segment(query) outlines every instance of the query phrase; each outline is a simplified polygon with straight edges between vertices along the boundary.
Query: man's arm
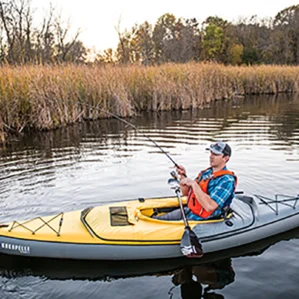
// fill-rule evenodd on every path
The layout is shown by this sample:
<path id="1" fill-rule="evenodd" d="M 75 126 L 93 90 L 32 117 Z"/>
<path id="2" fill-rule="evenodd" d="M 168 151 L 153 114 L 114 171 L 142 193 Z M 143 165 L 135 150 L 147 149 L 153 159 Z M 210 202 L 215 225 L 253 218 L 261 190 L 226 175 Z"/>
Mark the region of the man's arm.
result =
<path id="1" fill-rule="evenodd" d="M 197 199 L 201 205 L 207 212 L 211 212 L 215 210 L 218 206 L 218 204 L 207 194 L 203 192 L 197 182 L 189 178 L 185 178 L 181 180 L 181 188 L 183 195 L 184 195 L 183 191 L 182 189 L 190 191 L 189 190 L 191 186 L 197 198 Z"/>
<path id="2" fill-rule="evenodd" d="M 218 208 L 218 206 L 223 206 L 227 200 L 232 194 L 234 191 L 234 179 L 229 176 L 224 176 L 220 181 L 215 189 L 209 195 L 202 191 L 200 187 L 196 181 L 187 178 L 182 180 L 181 184 L 187 185 L 188 187 L 192 187 L 197 199 L 203 208 L 208 212 L 212 212 Z"/>
<path id="3" fill-rule="evenodd" d="M 212 199 L 209 195 L 202 191 L 202 190 L 195 180 L 192 184 L 191 187 L 192 187 L 197 199 L 203 208 L 208 212 L 212 212 L 218 208 L 218 206 L 217 202 Z"/>

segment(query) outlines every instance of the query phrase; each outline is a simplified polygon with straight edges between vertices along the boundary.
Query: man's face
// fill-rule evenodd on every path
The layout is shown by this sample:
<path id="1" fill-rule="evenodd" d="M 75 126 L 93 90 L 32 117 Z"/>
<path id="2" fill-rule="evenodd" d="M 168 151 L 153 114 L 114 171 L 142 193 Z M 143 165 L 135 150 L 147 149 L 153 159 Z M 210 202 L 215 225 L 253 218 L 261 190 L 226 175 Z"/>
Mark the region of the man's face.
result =
<path id="1" fill-rule="evenodd" d="M 227 162 L 228 158 L 229 157 L 222 155 L 224 154 L 216 154 L 211 151 L 210 152 L 210 166 L 213 167 L 218 167 L 225 164 Z"/>

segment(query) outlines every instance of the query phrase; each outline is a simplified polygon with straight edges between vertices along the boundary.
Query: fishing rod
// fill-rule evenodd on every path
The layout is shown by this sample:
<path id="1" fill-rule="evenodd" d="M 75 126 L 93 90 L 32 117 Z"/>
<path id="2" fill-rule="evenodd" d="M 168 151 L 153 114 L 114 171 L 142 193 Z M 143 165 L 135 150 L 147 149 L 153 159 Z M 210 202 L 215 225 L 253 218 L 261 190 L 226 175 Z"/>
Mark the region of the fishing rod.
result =
<path id="1" fill-rule="evenodd" d="M 162 153 L 166 155 L 169 160 L 175 165 L 175 167 L 179 168 L 179 165 L 172 159 L 168 153 L 164 151 L 162 147 L 161 147 L 151 138 L 142 132 L 135 126 L 131 123 L 120 117 L 104 109 L 96 107 L 92 105 L 80 102 L 77 102 L 82 105 L 83 105 L 88 108 L 94 109 L 98 111 L 101 111 L 110 116 L 124 123 L 128 126 L 132 127 L 134 129 L 139 133 L 150 141 L 158 148 L 159 148 Z"/>

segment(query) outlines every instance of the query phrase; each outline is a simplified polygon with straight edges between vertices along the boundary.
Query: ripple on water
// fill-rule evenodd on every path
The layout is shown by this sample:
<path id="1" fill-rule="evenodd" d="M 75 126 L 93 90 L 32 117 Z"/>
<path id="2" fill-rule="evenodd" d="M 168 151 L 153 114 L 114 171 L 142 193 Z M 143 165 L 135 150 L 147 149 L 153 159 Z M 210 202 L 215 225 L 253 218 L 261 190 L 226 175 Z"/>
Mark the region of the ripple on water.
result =
<path id="1" fill-rule="evenodd" d="M 19 219 L 25 219 L 83 208 L 87 206 L 140 197 L 172 195 L 167 185 L 168 174 L 173 168 L 173 164 L 145 135 L 153 139 L 179 164 L 186 166 L 189 177 L 195 177 L 200 170 L 208 166 L 209 153 L 204 149 L 212 142 L 222 139 L 229 142 L 233 150 L 233 155 L 228 165 L 239 177 L 238 189 L 245 191 L 248 195 L 257 194 L 271 196 L 276 193 L 298 194 L 299 166 L 299 99 L 294 97 L 290 107 L 290 101 L 262 98 L 258 99 L 246 99 L 239 103 L 238 107 L 232 107 L 231 103 L 219 103 L 213 109 L 207 110 L 176 112 L 163 112 L 156 114 L 145 114 L 143 118 L 131 119 L 138 128 L 138 132 L 113 119 L 81 124 L 53 132 L 39 133 L 34 136 L 26 136 L 3 151 L 0 156 L 0 214 L 1 222 Z M 46 279 L 41 275 L 30 275 L 31 264 L 27 269 L 10 276 L 1 271 L 0 278 L 1 298 L 132 298 L 132 291 L 136 298 L 168 298 L 172 287 L 171 274 L 139 277 L 104 281 Z M 256 298 L 298 297 L 297 258 L 298 239 L 278 243 L 258 256 L 242 257 L 233 259 L 233 266 L 236 273 L 235 282 L 216 292 L 228 298 Z M 180 298 L 180 287 L 176 287 L 172 290 L 173 298 Z"/>

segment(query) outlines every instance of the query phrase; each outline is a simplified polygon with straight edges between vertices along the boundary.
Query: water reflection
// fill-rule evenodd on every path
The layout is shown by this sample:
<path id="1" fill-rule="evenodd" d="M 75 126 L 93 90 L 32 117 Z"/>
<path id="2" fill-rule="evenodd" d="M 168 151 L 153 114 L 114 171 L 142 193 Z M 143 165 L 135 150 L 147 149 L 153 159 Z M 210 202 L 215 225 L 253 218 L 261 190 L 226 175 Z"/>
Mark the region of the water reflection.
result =
<path id="1" fill-rule="evenodd" d="M 172 281 L 175 286 L 180 285 L 181 291 L 181 295 L 182 299 L 195 299 L 202 298 L 206 299 L 219 298 L 225 298 L 221 294 L 217 294 L 215 290 L 219 290 L 230 284 L 234 281 L 235 275 L 234 270 L 232 266 L 232 261 L 229 257 L 228 259 L 220 260 L 215 262 L 202 265 L 186 267 L 176 272 L 172 277 Z"/>

